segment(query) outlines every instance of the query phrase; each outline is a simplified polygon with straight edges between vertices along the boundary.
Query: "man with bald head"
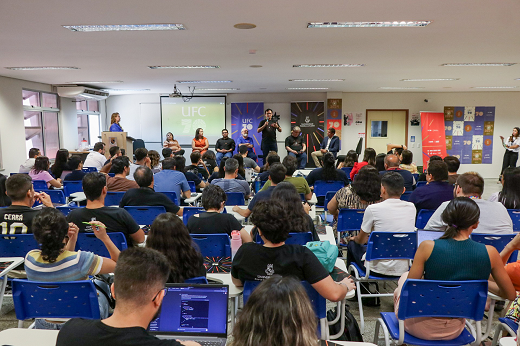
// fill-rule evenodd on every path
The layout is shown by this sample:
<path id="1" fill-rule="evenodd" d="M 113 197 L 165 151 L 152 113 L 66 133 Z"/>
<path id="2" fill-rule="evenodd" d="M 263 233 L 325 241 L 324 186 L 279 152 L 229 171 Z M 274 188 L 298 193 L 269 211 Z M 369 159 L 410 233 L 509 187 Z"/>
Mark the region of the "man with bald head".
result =
<path id="1" fill-rule="evenodd" d="M 399 164 L 400 164 L 399 160 L 397 156 L 393 154 L 387 154 L 384 160 L 385 171 L 381 171 L 379 172 L 381 176 L 388 172 L 397 172 L 403 177 L 404 181 L 404 185 L 407 191 L 412 191 L 416 183 L 414 178 L 411 172 L 399 168 Z"/>

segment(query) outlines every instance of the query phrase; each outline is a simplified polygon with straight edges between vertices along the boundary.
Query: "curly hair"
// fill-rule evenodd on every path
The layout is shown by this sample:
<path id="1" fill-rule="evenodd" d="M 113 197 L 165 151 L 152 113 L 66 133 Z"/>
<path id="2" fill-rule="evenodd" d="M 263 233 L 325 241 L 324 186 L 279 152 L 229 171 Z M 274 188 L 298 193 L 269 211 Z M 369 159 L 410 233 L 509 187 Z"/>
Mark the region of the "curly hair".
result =
<path id="1" fill-rule="evenodd" d="M 175 283 L 182 283 L 187 279 L 199 276 L 203 263 L 202 255 L 195 246 L 189 234 L 188 230 L 179 217 L 171 212 L 158 215 L 151 226 L 146 242 L 146 247 L 157 250 L 166 256 L 170 265 L 170 276 L 168 282 Z"/>
<path id="2" fill-rule="evenodd" d="M 259 230 L 266 239 L 274 244 L 277 244 L 285 241 L 289 236 L 290 225 L 288 221 L 289 217 L 288 212 L 286 212 L 282 203 L 276 200 L 272 199 L 267 201 L 260 201 L 254 205 L 251 216 L 251 221 Z"/>
<path id="3" fill-rule="evenodd" d="M 374 202 L 380 200 L 381 188 L 381 177 L 378 171 L 374 166 L 366 165 L 360 169 L 352 184 L 352 188 L 354 192 L 358 195 L 361 200 L 367 202 Z"/>
<path id="4" fill-rule="evenodd" d="M 271 199 L 278 201 L 282 204 L 284 209 L 292 211 L 288 215 L 288 219 L 290 226 L 290 232 L 308 232 L 312 231 L 308 227 L 308 217 L 304 210 L 300 195 L 298 193 L 294 185 L 288 182 L 282 182 L 277 184 L 272 193 Z"/>
<path id="5" fill-rule="evenodd" d="M 32 228 L 35 239 L 41 246 L 41 255 L 44 261 L 51 263 L 54 263 L 62 251 L 65 245 L 63 242 L 68 231 L 69 226 L 64 214 L 54 208 L 43 208 L 36 216 L 33 221 Z"/>
<path id="6" fill-rule="evenodd" d="M 159 164 L 160 160 L 160 156 L 158 152 L 155 150 L 149 150 L 148 152 L 148 156 L 150 159 L 152 168 L 156 168 Z"/>

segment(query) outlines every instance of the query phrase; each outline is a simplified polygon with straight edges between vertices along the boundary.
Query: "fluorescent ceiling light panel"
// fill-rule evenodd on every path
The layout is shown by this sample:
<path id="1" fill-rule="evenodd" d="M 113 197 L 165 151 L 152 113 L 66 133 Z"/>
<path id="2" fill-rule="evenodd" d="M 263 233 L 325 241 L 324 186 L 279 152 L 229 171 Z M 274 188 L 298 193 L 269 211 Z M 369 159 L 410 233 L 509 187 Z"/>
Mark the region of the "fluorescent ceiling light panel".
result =
<path id="1" fill-rule="evenodd" d="M 407 89 L 405 90 L 416 89 L 424 89 L 424 87 L 381 87 L 379 89 L 394 90 Z"/>
<path id="2" fill-rule="evenodd" d="M 293 65 L 293 67 L 298 68 L 309 68 L 328 67 L 362 67 L 366 65 L 364 64 L 299 64 L 297 65 Z"/>
<path id="3" fill-rule="evenodd" d="M 101 91 L 111 93 L 130 93 L 135 92 L 150 91 L 150 89 L 101 89 Z"/>
<path id="4" fill-rule="evenodd" d="M 123 83 L 123 81 L 77 81 L 73 82 L 68 82 L 65 84 L 110 84 Z"/>
<path id="5" fill-rule="evenodd" d="M 153 69 L 215 69 L 220 68 L 220 66 L 214 65 L 188 65 L 184 66 L 148 66 L 148 68 Z"/>
<path id="6" fill-rule="evenodd" d="M 441 65 L 441 66 L 454 67 L 495 67 L 500 66 L 498 67 L 507 66 L 512 66 L 516 64 L 517 63 L 446 63 Z"/>
<path id="7" fill-rule="evenodd" d="M 453 81 L 460 80 L 460 78 L 432 78 L 430 79 L 403 79 L 400 81 L 411 82 L 420 82 L 437 81 Z"/>
<path id="8" fill-rule="evenodd" d="M 158 31 L 181 30 L 185 30 L 184 24 L 124 24 L 122 25 L 69 25 L 71 26 L 64 25 L 63 27 L 75 32 L 95 32 L 118 31 Z"/>
<path id="9" fill-rule="evenodd" d="M 308 23 L 307 28 L 365 28 L 374 27 L 378 28 L 385 27 L 424 27 L 431 23 L 431 21 L 387 21 L 385 22 L 316 22 Z"/>
<path id="10" fill-rule="evenodd" d="M 15 70 L 76 70 L 80 68 L 76 67 L 58 66 L 57 66 L 41 66 L 37 67 L 6 67 L 6 69 Z"/>
<path id="11" fill-rule="evenodd" d="M 345 81 L 345 79 L 291 79 L 288 81 L 297 82 L 336 82 Z"/>
<path id="12" fill-rule="evenodd" d="M 199 81 L 178 81 L 175 83 L 184 84 L 191 84 L 208 83 L 230 83 L 233 81 L 229 80 L 225 80 L 219 81 L 218 80 L 208 81 L 201 80 Z"/>
<path id="13" fill-rule="evenodd" d="M 232 91 L 241 90 L 238 88 L 204 88 L 206 89 L 202 88 L 204 89 L 196 89 L 196 91 Z"/>
<path id="14" fill-rule="evenodd" d="M 300 88 L 294 87 L 296 88 L 285 88 L 288 90 L 327 90 L 330 88 L 325 88 L 315 87 L 317 88 L 312 87 L 308 87 L 304 88 L 305 87 Z"/>
<path id="15" fill-rule="evenodd" d="M 480 89 L 508 89 L 517 88 L 517 86 L 485 86 L 482 86 L 478 87 L 473 87 L 471 88 Z"/>

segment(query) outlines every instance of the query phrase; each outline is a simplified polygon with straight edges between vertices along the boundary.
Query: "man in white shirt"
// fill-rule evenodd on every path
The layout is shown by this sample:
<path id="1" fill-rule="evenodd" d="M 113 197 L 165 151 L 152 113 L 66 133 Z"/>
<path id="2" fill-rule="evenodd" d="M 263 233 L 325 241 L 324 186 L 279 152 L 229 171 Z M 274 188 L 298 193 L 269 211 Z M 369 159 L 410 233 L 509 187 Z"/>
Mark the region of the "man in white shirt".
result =
<path id="1" fill-rule="evenodd" d="M 413 203 L 400 200 L 401 196 L 405 190 L 403 177 L 398 172 L 388 172 L 381 178 L 381 190 L 382 202 L 370 205 L 366 208 L 363 219 L 361 230 L 357 235 L 351 238 L 347 246 L 348 251 L 347 256 L 347 266 L 354 262 L 365 271 L 364 263 L 366 250 L 364 246 L 368 241 L 371 232 L 411 232 L 415 230 L 415 221 L 416 209 Z M 381 260 L 371 262 L 371 271 L 383 276 L 399 276 L 409 270 L 408 260 Z"/>
<path id="2" fill-rule="evenodd" d="M 39 156 L 41 156 L 41 151 L 37 148 L 31 148 L 29 151 L 29 157 L 21 166 L 20 164 L 19 173 L 29 173 L 32 168 L 33 168 L 35 161 L 35 159 Z"/>
<path id="3" fill-rule="evenodd" d="M 495 234 L 509 234 L 513 233 L 513 228 L 512 221 L 505 207 L 500 202 L 492 202 L 481 199 L 484 188 L 484 180 L 477 172 L 467 172 L 459 176 L 455 184 L 454 197 L 468 197 L 474 200 L 480 208 L 480 217 L 478 227 L 472 233 Z M 442 220 L 441 216 L 449 201 L 442 203 L 436 210 L 423 229 L 444 232 L 448 226 Z"/>
<path id="4" fill-rule="evenodd" d="M 108 159 L 104 156 L 105 154 L 105 144 L 102 142 L 97 142 L 94 146 L 94 147 L 93 151 L 89 153 L 84 162 L 83 167 L 95 167 L 99 172 L 101 169 L 107 160 Z"/>

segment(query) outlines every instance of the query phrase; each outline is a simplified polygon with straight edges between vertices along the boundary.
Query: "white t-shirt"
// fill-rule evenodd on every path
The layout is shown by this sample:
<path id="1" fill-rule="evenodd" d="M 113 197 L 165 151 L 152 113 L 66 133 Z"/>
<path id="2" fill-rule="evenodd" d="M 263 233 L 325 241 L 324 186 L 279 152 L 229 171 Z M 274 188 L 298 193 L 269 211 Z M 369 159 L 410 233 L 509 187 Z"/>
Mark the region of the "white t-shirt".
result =
<path id="1" fill-rule="evenodd" d="M 513 141 L 508 141 L 506 144 L 510 146 L 514 145 L 518 145 L 519 147 L 513 149 L 509 148 L 507 148 L 505 149 L 514 152 L 520 152 L 520 137 L 513 137 Z"/>
<path id="2" fill-rule="evenodd" d="M 416 209 L 414 204 L 400 199 L 391 198 L 379 203 L 373 204 L 368 206 L 365 211 L 361 228 L 362 231 L 369 234 L 374 231 L 381 232 L 410 232 L 415 231 L 415 225 Z M 371 261 L 370 270 L 381 274 L 398 276 L 409 270 L 409 260 L 380 260 L 378 261 Z"/>
<path id="3" fill-rule="evenodd" d="M 495 234 L 509 234 L 513 233 L 513 226 L 512 221 L 506 209 L 503 204 L 496 202 L 492 202 L 481 199 L 474 199 L 480 209 L 480 214 L 479 225 L 472 233 Z M 439 231 L 443 232 L 446 230 L 447 226 L 442 220 L 441 216 L 449 201 L 445 201 L 440 205 L 429 220 L 424 229 L 426 230 Z"/>
<path id="4" fill-rule="evenodd" d="M 89 153 L 85 160 L 83 167 L 96 167 L 99 172 L 107 160 L 105 156 L 96 151 L 92 151 L 94 152 Z"/>

